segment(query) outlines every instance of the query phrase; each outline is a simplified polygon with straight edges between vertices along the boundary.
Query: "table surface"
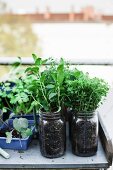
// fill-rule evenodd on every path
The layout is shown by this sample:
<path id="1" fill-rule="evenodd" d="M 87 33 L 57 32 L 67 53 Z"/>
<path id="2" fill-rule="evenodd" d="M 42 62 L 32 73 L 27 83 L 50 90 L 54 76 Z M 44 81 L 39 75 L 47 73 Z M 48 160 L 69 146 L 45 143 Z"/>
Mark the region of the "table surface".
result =
<path id="1" fill-rule="evenodd" d="M 7 150 L 6 150 L 10 155 L 11 156 L 10 159 L 4 159 L 4 158 L 0 156 L 0 168 L 84 168 L 107 168 L 108 166 L 108 162 L 106 158 L 106 156 L 101 144 L 100 139 L 98 145 L 98 150 L 96 155 L 89 157 L 80 157 L 73 155 L 71 149 L 71 145 L 69 141 L 67 143 L 67 149 L 65 155 L 59 158 L 51 159 L 43 157 L 40 152 L 38 140 L 33 140 L 29 147 L 30 148 L 26 151 Z"/>

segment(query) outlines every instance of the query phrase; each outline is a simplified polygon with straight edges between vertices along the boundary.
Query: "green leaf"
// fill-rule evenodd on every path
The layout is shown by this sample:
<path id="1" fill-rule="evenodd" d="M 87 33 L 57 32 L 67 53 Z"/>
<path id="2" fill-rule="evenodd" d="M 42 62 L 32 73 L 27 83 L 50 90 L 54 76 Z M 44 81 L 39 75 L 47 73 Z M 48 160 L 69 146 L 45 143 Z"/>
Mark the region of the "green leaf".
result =
<path id="1" fill-rule="evenodd" d="M 41 82 L 45 82 L 44 81 L 46 77 L 46 75 L 44 74 L 42 74 L 40 80 Z"/>
<path id="2" fill-rule="evenodd" d="M 6 132 L 6 143 L 11 143 L 12 137 L 12 131 L 10 132 Z"/>
<path id="3" fill-rule="evenodd" d="M 18 118 L 20 119 L 16 118 L 13 120 L 13 127 L 19 132 L 21 132 L 22 129 L 24 129 L 28 128 L 28 120 L 25 118 Z"/>
<path id="4" fill-rule="evenodd" d="M 14 104 L 18 101 L 14 99 L 16 98 L 12 96 L 10 100 L 11 105 L 12 104 Z"/>
<path id="5" fill-rule="evenodd" d="M 19 66 L 20 66 L 21 63 L 20 62 L 16 62 L 11 65 L 15 68 L 17 68 Z"/>
<path id="6" fill-rule="evenodd" d="M 83 75 L 83 72 L 78 70 L 76 70 L 74 75 L 75 75 L 76 78 L 78 78 Z"/>
<path id="7" fill-rule="evenodd" d="M 55 87 L 54 85 L 50 84 L 46 86 L 46 88 L 51 89 Z"/>
<path id="8" fill-rule="evenodd" d="M 31 106 L 34 106 L 32 107 L 37 106 L 38 101 L 37 103 L 37 101 L 33 101 L 31 104 Z"/>
<path id="9" fill-rule="evenodd" d="M 49 100 L 58 94 L 56 93 L 50 93 L 49 96 Z"/>
<path id="10" fill-rule="evenodd" d="M 34 107 L 38 105 L 38 102 L 37 101 L 33 101 L 30 106 L 28 110 L 27 111 L 28 113 L 32 112 Z"/>
<path id="11" fill-rule="evenodd" d="M 52 73 L 51 75 L 54 81 L 56 82 L 57 81 L 57 77 L 55 73 Z"/>
<path id="12" fill-rule="evenodd" d="M 4 107 L 2 110 L 3 113 L 7 112 L 7 109 Z"/>
<path id="13" fill-rule="evenodd" d="M 42 63 L 42 62 L 41 58 L 37 58 L 35 62 L 35 65 L 39 67 Z"/>
<path id="14" fill-rule="evenodd" d="M 42 63 L 43 65 L 47 63 L 48 59 L 44 59 L 46 60 L 42 60 Z"/>
<path id="15" fill-rule="evenodd" d="M 34 54 L 32 54 L 32 56 L 34 60 L 35 62 L 38 57 Z"/>
<path id="16" fill-rule="evenodd" d="M 36 73 L 39 71 L 39 68 L 35 66 L 36 67 L 29 67 L 24 71 L 26 72 L 30 72 L 33 73 L 31 72 Z"/>
<path id="17" fill-rule="evenodd" d="M 21 64 L 21 57 L 18 57 L 18 61 L 14 62 L 12 65 L 12 67 L 16 68 L 20 66 Z"/>
<path id="18" fill-rule="evenodd" d="M 27 72 L 31 72 L 33 70 L 31 69 L 33 68 L 29 67 L 24 71 Z"/>
<path id="19" fill-rule="evenodd" d="M 64 79 L 64 62 L 62 58 L 60 61 L 60 64 L 58 65 L 57 72 L 57 80 L 59 84 L 63 84 L 62 83 Z"/>
<path id="20" fill-rule="evenodd" d="M 32 130 L 28 128 L 25 130 L 24 130 L 21 132 L 22 138 L 26 138 L 32 135 Z"/>

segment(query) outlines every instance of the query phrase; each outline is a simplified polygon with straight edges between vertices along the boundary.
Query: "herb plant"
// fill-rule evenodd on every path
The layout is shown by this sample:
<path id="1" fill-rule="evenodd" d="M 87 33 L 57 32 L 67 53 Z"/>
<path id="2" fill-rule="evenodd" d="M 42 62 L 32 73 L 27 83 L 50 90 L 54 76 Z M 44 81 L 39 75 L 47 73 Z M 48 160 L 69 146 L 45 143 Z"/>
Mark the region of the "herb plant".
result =
<path id="1" fill-rule="evenodd" d="M 25 87 L 25 86 L 24 82 L 20 79 L 19 79 L 17 80 L 16 81 L 15 86 L 12 88 L 10 88 L 10 83 L 4 83 L 3 87 L 3 91 L 1 88 L 0 93 L 0 97 L 1 101 L 2 101 L 0 106 L 3 112 L 7 112 L 8 111 L 12 112 L 16 114 L 21 114 L 19 115 L 26 114 L 32 112 L 31 104 L 32 100 L 32 98 L 29 93 L 29 92 Z"/>
<path id="2" fill-rule="evenodd" d="M 57 66 L 56 64 L 52 59 L 44 60 L 43 61 L 40 57 L 39 59 L 35 54 L 33 54 L 34 62 L 34 66 L 31 66 L 26 69 L 26 71 L 28 74 L 29 77 L 32 73 L 32 75 L 36 76 L 36 79 L 29 84 L 30 87 L 32 83 L 32 87 L 31 89 L 28 87 L 34 99 L 34 101 L 37 107 L 42 110 L 46 112 L 53 112 L 58 110 L 61 106 L 61 101 L 63 100 L 62 91 L 64 87 L 62 86 L 64 78 L 64 61 L 62 58 Z M 47 61 L 50 62 L 50 66 L 46 66 L 46 67 L 42 72 L 42 66 L 48 63 L 47 62 Z M 33 89 L 35 89 L 35 96 Z"/>
<path id="3" fill-rule="evenodd" d="M 95 110 L 99 105 L 102 100 L 106 95 L 109 89 L 108 85 L 104 80 L 96 78 L 90 78 L 88 74 L 83 73 L 83 72 L 76 69 L 70 70 L 69 66 L 65 63 L 63 59 L 60 60 L 59 64 L 56 64 L 54 60 L 52 59 L 43 60 L 39 57 L 34 54 L 32 54 L 34 61 L 34 65 L 28 66 L 24 73 L 24 76 L 22 76 L 16 80 L 15 84 L 11 90 L 10 83 L 3 84 L 3 89 L 0 89 L 0 108 L 3 112 L 10 111 L 16 114 L 27 114 L 33 112 L 37 112 L 40 110 L 47 112 L 52 112 L 56 111 L 64 105 L 77 111 L 78 112 L 89 112 Z M 20 65 L 17 62 L 16 66 Z"/>
<path id="4" fill-rule="evenodd" d="M 65 79 L 66 87 L 67 91 L 67 95 L 68 97 L 66 101 L 67 105 L 77 112 L 91 112 L 95 110 L 96 110 L 100 103 L 102 103 L 103 98 L 105 97 L 109 89 L 109 87 L 107 83 L 103 80 L 98 78 L 90 78 L 88 74 L 86 73 L 85 75 L 83 72 L 76 69 L 70 73 L 73 74 L 69 77 Z"/>

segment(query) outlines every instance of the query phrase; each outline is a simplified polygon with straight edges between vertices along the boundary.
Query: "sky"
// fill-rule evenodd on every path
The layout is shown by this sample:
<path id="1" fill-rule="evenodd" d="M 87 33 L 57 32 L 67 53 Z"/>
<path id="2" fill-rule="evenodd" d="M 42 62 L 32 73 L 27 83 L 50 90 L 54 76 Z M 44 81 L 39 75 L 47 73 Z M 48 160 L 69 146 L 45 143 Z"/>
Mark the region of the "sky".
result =
<path id="1" fill-rule="evenodd" d="M 21 13 L 22 12 L 32 12 L 38 9 L 39 12 L 44 12 L 46 10 L 46 6 L 49 6 L 51 11 L 54 12 L 69 12 L 72 6 L 74 6 L 75 11 L 78 12 L 84 7 L 89 6 L 94 6 L 98 12 L 108 14 L 113 14 L 113 0 L 0 0 L 7 3 L 9 7 L 10 8 L 15 12 Z"/>

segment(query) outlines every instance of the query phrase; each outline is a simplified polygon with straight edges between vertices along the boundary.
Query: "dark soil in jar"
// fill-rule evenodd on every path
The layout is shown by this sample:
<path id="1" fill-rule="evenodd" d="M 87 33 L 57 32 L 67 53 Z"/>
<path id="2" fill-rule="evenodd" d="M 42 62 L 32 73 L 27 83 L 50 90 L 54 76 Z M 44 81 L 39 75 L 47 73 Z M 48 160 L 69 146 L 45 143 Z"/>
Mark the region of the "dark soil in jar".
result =
<path id="1" fill-rule="evenodd" d="M 98 141 L 97 136 L 97 124 L 95 122 L 91 122 L 86 119 L 86 120 L 78 122 L 77 124 L 76 122 L 76 126 L 74 125 L 72 125 L 73 131 L 72 149 L 72 152 L 77 155 L 80 156 L 91 156 L 95 154 L 96 154 L 97 150 L 97 139 Z"/>
<path id="2" fill-rule="evenodd" d="M 6 129 L 1 129 L 0 132 L 0 137 L 6 137 L 6 132 L 10 132 L 12 130 L 8 128 L 4 128 Z M 13 138 L 22 138 L 22 136 L 15 130 L 13 130 L 12 135 Z"/>
<path id="3" fill-rule="evenodd" d="M 62 156 L 64 154 L 66 147 L 66 139 L 65 128 L 64 124 L 61 124 L 61 122 L 57 120 L 55 121 L 48 121 L 44 126 L 40 125 L 39 124 L 40 128 L 39 126 L 40 131 L 39 134 L 40 132 L 39 138 L 40 136 L 40 147 L 42 155 L 49 158 L 54 158 Z"/>

